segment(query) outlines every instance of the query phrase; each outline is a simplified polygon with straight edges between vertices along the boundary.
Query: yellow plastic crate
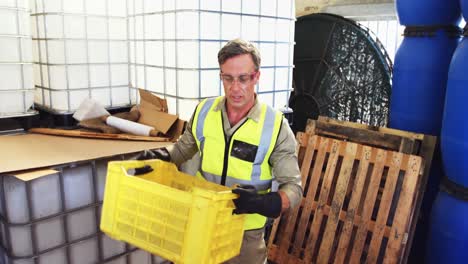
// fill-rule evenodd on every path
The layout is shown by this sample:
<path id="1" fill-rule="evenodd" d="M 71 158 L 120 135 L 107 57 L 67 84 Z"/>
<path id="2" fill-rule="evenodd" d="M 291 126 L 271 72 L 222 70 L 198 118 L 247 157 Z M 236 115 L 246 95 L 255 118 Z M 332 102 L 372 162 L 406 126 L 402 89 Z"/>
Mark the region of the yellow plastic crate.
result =
<path id="1" fill-rule="evenodd" d="M 221 263 L 239 254 L 243 236 L 244 215 L 233 215 L 232 212 L 235 207 L 232 200 L 238 196 L 232 193 L 230 188 L 205 181 L 178 171 L 174 164 L 158 160 L 150 161 L 132 161 L 110 162 L 108 168 L 101 221 L 100 226 L 101 230 L 114 239 L 121 240 L 177 263 L 195 263 L 200 264 Z M 128 170 L 144 166 L 149 164 L 154 170 L 146 175 L 136 176 L 128 175 Z"/>

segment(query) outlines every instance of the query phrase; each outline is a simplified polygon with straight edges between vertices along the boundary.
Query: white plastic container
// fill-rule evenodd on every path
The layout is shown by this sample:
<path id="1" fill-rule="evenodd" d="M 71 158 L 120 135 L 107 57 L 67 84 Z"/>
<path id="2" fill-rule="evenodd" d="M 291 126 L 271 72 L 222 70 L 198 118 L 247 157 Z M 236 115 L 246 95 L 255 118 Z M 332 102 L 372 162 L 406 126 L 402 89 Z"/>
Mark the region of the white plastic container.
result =
<path id="1" fill-rule="evenodd" d="M 36 112 L 32 110 L 34 94 L 31 35 L 29 20 L 30 13 L 28 0 L 0 0 L 0 37 L 0 71 L 1 75 L 0 82 L 0 118 L 35 114 Z"/>
<path id="2" fill-rule="evenodd" d="M 124 243 L 113 240 L 106 236 L 101 234 L 99 239 L 98 236 L 85 239 L 83 241 L 50 251 L 37 257 L 37 262 L 33 259 L 18 259 L 14 260 L 6 256 L 0 247 L 0 264 L 33 264 L 37 263 L 60 264 L 87 264 L 102 263 L 123 264 L 131 263 L 146 264 L 165 264 L 170 263 L 163 259 L 142 250 L 136 249 L 126 245 Z M 109 260 L 105 262 L 101 262 L 99 255 L 101 255 L 103 260 Z M 102 250 L 101 254 L 99 250 L 100 246 Z M 69 259 L 67 259 L 67 251 L 69 255 Z"/>
<path id="3" fill-rule="evenodd" d="M 113 263 L 127 263 L 124 256 L 122 259 L 116 257 L 129 252 L 131 248 L 123 243 L 112 239 L 99 232 L 100 215 L 108 161 L 131 158 L 127 156 L 118 156 L 108 159 L 102 159 L 76 164 L 69 164 L 58 168 L 59 172 L 28 181 L 24 181 L 10 175 L 0 175 L 0 235 L 1 239 L 0 256 L 0 264 L 47 263 L 65 263 L 70 264 L 97 263 L 110 258 L 116 258 Z M 134 251 L 129 258 L 135 259 L 133 263 L 151 264 L 151 256 L 147 253 Z M 156 258 L 154 263 L 161 263 L 162 259 Z M 34 261 L 33 255 L 37 255 L 38 262 Z M 5 247 L 9 255 L 2 251 Z"/>
<path id="4" fill-rule="evenodd" d="M 33 4 L 32 8 L 31 23 L 33 35 L 33 52 L 35 72 L 34 80 L 37 90 L 34 101 L 38 106 L 54 113 L 64 114 L 74 112 L 85 98 L 91 98 L 98 101 L 107 108 L 130 106 L 127 31 L 126 8 L 128 0 L 114 0 L 110 1 L 100 0 L 93 1 L 57 0 L 32 0 Z"/>
<path id="5" fill-rule="evenodd" d="M 224 94 L 219 75 L 219 68 L 217 60 L 217 52 L 227 41 L 239 37 L 253 42 L 259 49 L 262 57 L 260 82 L 256 89 L 261 100 L 278 109 L 287 105 L 292 84 L 292 79 L 295 9 L 293 0 L 213 0 L 209 1 L 187 0 L 161 1 L 136 0 L 129 2 L 129 21 L 131 101 L 136 104 L 139 97 L 136 88 L 144 88 L 167 98 L 170 113 L 179 114 L 182 119 L 188 120 L 198 102 L 204 98 Z"/>

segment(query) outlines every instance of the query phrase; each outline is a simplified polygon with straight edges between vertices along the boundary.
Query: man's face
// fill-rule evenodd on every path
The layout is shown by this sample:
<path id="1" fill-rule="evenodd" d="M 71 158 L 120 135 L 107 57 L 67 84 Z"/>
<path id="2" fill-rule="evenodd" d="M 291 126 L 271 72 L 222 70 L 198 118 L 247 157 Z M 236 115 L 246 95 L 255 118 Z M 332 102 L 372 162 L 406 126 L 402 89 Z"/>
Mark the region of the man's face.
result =
<path id="1" fill-rule="evenodd" d="M 255 86 L 257 83 L 260 76 L 260 72 L 255 70 L 255 66 L 250 54 L 245 54 L 233 57 L 225 61 L 225 63 L 221 65 L 221 78 L 223 82 L 224 90 L 228 108 L 230 109 L 239 111 L 248 110 L 253 106 L 255 99 Z"/>

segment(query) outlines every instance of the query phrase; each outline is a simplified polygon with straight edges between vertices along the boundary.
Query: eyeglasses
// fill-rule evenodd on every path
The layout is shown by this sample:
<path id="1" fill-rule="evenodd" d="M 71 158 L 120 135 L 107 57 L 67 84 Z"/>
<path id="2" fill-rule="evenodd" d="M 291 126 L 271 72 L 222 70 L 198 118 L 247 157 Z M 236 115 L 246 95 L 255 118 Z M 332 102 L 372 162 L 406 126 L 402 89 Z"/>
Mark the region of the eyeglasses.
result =
<path id="1" fill-rule="evenodd" d="M 223 82 L 230 85 L 234 83 L 236 79 L 240 83 L 238 84 L 244 85 L 246 84 L 254 78 L 257 71 L 255 71 L 249 74 L 243 74 L 236 77 L 226 74 L 224 74 L 220 73 L 220 77 Z"/>

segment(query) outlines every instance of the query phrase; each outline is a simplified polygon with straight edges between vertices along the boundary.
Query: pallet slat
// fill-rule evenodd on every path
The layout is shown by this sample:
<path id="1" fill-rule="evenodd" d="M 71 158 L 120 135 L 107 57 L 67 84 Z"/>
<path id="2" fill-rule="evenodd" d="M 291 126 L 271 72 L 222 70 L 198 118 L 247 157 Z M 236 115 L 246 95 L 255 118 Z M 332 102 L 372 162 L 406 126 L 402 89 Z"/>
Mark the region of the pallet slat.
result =
<path id="1" fill-rule="evenodd" d="M 380 201 L 380 205 L 379 210 L 377 217 L 376 225 L 374 228 L 371 243 L 370 241 L 369 252 L 367 258 L 367 263 L 373 263 L 377 262 L 377 260 L 383 236 L 383 231 L 386 226 L 387 220 L 390 210 L 390 208 L 395 189 L 396 189 L 397 182 L 400 171 L 400 166 L 402 162 L 403 157 L 403 153 L 394 152 L 392 158 L 392 163 L 389 169 L 388 174 L 386 178 L 385 185 L 382 197 Z"/>
<path id="2" fill-rule="evenodd" d="M 394 260 L 400 255 L 402 250 L 401 245 L 403 244 L 407 244 L 407 225 L 411 216 L 410 210 L 411 212 L 413 193 L 417 190 L 418 177 L 417 177 L 420 172 L 421 160 L 416 157 L 410 157 L 408 168 L 404 180 L 402 190 L 396 211 L 395 219 L 394 222 L 389 239 L 387 249 L 388 247 L 387 253 L 384 259 L 384 263 L 394 263 Z"/>
<path id="3" fill-rule="evenodd" d="M 328 220 L 323 237 L 323 241 L 320 247 L 320 254 L 317 261 L 321 263 L 327 262 L 330 256 L 333 245 L 333 239 L 334 239 L 339 220 L 339 216 L 341 212 L 352 171 L 357 150 L 357 144 L 353 143 L 346 143 L 346 151 L 338 180 L 336 186 L 335 192 L 332 203 L 331 211 L 328 215 Z"/>
<path id="4" fill-rule="evenodd" d="M 383 127 L 373 126 L 365 124 L 358 123 L 346 121 L 342 121 L 323 116 L 319 116 L 318 120 L 320 124 L 321 123 L 326 123 L 338 125 L 342 127 L 348 127 L 361 130 L 372 131 L 390 135 L 399 136 L 403 138 L 418 140 L 423 140 L 427 135 L 412 132 L 395 129 Z M 313 127 L 308 123 L 308 127 L 311 128 Z M 309 119 L 308 122 L 311 122 L 315 121 Z"/>
<path id="5" fill-rule="evenodd" d="M 378 148 L 376 161 L 365 197 L 361 223 L 358 227 L 350 261 L 350 263 L 361 263 L 361 259 L 362 253 L 365 243 L 368 231 L 366 227 L 368 223 L 371 219 L 374 207 L 376 200 L 381 178 L 384 170 L 384 163 L 386 158 L 387 152 Z"/>
<path id="6" fill-rule="evenodd" d="M 308 144 L 306 148 L 304 158 L 302 163 L 307 165 L 301 167 L 302 183 L 304 188 L 308 178 L 310 169 L 309 165 L 312 161 L 313 155 L 317 141 L 317 137 L 309 137 Z M 283 250 L 283 255 L 287 255 L 285 251 L 288 249 L 289 242 L 292 237 L 295 225 L 286 225 L 283 229 L 285 234 L 280 242 L 281 245 L 284 245 L 281 247 Z M 291 219 L 297 219 L 299 211 L 295 210 L 292 214 L 288 215 L 288 222 L 293 220 Z M 292 250 L 300 250 L 300 245 L 295 245 Z M 286 259 L 282 259 L 280 260 L 286 262 Z M 304 139 L 308 138 L 305 137 Z"/>
<path id="7" fill-rule="evenodd" d="M 339 156 L 339 150 L 341 146 L 341 142 L 336 140 L 331 141 L 332 147 L 329 157 L 319 197 L 317 209 L 315 211 L 309 235 L 307 239 L 307 243 L 305 249 L 305 259 L 306 263 L 311 263 L 312 255 L 315 250 L 316 243 L 319 237 L 319 233 L 322 222 L 324 215 L 323 209 L 327 202 L 333 179 L 334 174 L 336 169 Z"/>
<path id="8" fill-rule="evenodd" d="M 337 254 L 335 260 L 336 264 L 344 263 L 346 255 L 349 245 L 354 224 L 355 223 L 358 210 L 361 196 L 364 189 L 364 184 L 366 179 L 366 175 L 369 167 L 369 163 L 371 154 L 371 148 L 364 145 L 360 161 L 356 176 L 355 183 L 353 187 L 352 192 L 351 200 L 349 204 L 348 209 L 346 213 L 346 217 L 337 250 Z"/>
<path id="9" fill-rule="evenodd" d="M 315 165 L 313 168 L 308 188 L 306 192 L 309 197 L 315 197 L 318 187 L 319 181 L 321 177 L 322 169 L 324 164 L 325 158 L 329 144 L 329 140 L 320 140 L 319 141 L 317 157 L 316 158 Z M 298 230 L 306 230 L 309 223 L 309 217 L 313 210 L 315 210 L 312 203 L 306 203 L 303 207 L 301 216 L 298 227 Z M 293 254 L 298 255 L 302 253 L 302 247 L 305 237 L 305 232 L 297 232 L 297 236 L 293 248 Z M 303 166 L 309 166 L 304 164 Z"/>

